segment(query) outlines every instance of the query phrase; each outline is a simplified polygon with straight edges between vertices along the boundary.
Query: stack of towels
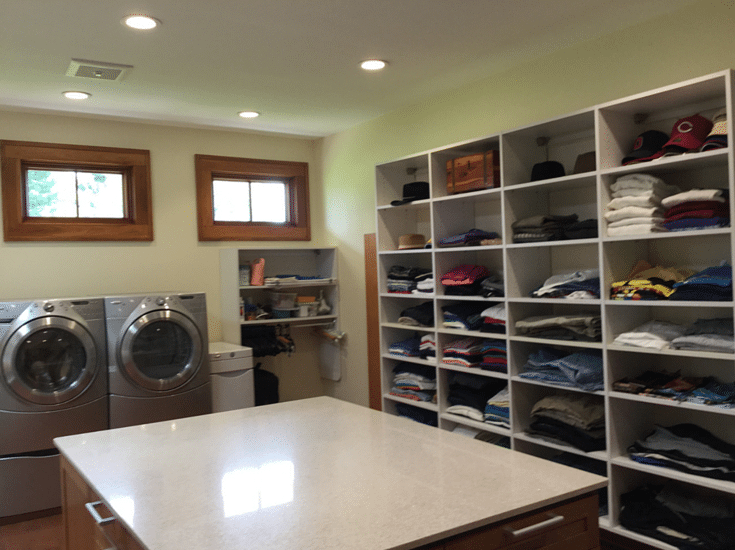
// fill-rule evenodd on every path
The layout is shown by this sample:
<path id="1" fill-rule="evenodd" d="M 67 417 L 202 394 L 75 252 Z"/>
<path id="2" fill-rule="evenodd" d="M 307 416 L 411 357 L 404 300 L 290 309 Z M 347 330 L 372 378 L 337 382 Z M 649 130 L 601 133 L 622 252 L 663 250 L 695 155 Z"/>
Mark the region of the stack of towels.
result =
<path id="1" fill-rule="evenodd" d="M 619 177 L 610 187 L 612 199 L 605 208 L 604 218 L 608 221 L 608 235 L 613 236 L 662 232 L 667 230 L 664 226 L 664 208 L 662 204 L 662 200 L 681 191 L 677 186 L 666 184 L 663 180 L 649 174 L 639 173 L 634 173 Z"/>

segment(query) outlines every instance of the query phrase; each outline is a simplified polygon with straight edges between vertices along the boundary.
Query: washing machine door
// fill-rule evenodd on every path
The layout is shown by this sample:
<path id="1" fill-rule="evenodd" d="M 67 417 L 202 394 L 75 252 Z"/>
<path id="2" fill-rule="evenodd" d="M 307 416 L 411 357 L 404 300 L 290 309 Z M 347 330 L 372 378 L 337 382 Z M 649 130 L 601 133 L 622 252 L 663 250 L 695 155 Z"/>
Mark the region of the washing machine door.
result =
<path id="1" fill-rule="evenodd" d="M 6 384 L 18 397 L 34 404 L 49 405 L 64 403 L 73 399 L 85 391 L 94 379 L 97 362 L 97 352 L 93 337 L 81 323 L 69 318 L 48 316 L 34 319 L 14 330 L 6 342 L 2 355 L 2 371 Z"/>
<path id="2" fill-rule="evenodd" d="M 122 337 L 119 349 L 122 371 L 132 381 L 143 388 L 156 391 L 165 391 L 177 388 L 187 383 L 199 370 L 202 358 L 202 338 L 196 326 L 186 315 L 174 310 L 160 310 L 147 313 L 137 318 L 127 329 Z"/>

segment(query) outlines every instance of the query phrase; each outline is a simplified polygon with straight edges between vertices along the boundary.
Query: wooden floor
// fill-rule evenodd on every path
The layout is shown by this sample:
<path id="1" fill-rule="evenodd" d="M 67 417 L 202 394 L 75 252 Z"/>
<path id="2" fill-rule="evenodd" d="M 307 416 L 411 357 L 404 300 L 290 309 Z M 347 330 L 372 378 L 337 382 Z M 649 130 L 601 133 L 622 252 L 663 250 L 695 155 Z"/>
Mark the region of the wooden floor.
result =
<path id="1" fill-rule="evenodd" d="M 25 521 L 19 521 L 12 523 L 0 523 L 0 550 L 62 550 L 62 516 L 57 510 L 32 516 L 20 518 Z M 654 550 L 650 547 L 630 540 L 601 530 L 601 550 Z"/>
<path id="2" fill-rule="evenodd" d="M 50 511 L 27 515 L 20 517 L 21 521 L 10 523 L 6 520 L 0 520 L 0 550 L 62 550 L 62 517 L 59 509 Z"/>

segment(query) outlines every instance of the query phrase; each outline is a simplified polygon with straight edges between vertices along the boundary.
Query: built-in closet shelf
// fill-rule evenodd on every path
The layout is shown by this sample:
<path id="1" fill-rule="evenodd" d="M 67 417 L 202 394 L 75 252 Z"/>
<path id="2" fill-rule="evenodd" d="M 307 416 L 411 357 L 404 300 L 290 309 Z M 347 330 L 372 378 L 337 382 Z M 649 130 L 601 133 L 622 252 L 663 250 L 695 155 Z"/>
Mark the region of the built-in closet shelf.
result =
<path id="1" fill-rule="evenodd" d="M 557 346 L 561 344 L 567 347 L 573 348 L 596 349 L 602 349 L 603 347 L 602 343 L 579 341 L 574 341 L 570 340 L 566 341 L 519 336 L 510 336 L 509 340 L 516 342 L 526 342 L 549 346 Z"/>
<path id="2" fill-rule="evenodd" d="M 220 278 L 221 300 L 220 305 L 223 341 L 243 345 L 243 332 L 252 331 L 258 327 L 272 327 L 285 326 L 300 330 L 319 354 L 319 366 L 321 377 L 333 380 L 339 380 L 341 373 L 339 341 L 320 335 L 315 330 L 307 331 L 304 327 L 319 326 L 339 335 L 339 286 L 337 248 L 225 248 L 220 250 Z M 283 301 L 298 296 L 324 301 L 329 308 L 328 312 L 313 309 L 303 311 L 297 302 L 290 308 L 286 306 L 277 314 L 273 308 L 275 296 L 284 295 Z M 243 284 L 252 279 L 241 278 L 244 268 L 252 268 L 252 264 L 259 259 L 264 260 L 263 269 L 264 285 Z M 270 318 L 245 319 L 241 312 L 241 303 L 245 309 L 250 305 L 261 306 L 260 310 L 270 312 Z M 290 316 L 281 317 L 280 313 L 287 308 Z M 280 277 L 285 280 L 266 281 Z"/>
<path id="3" fill-rule="evenodd" d="M 688 358 L 701 358 L 722 359 L 731 361 L 735 359 L 735 355 L 728 353 L 710 352 L 698 350 L 682 350 L 666 349 L 644 348 L 611 344 L 606 347 L 612 351 L 617 351 L 630 353 L 653 354 L 659 356 L 690 357 Z"/>
<path id="4" fill-rule="evenodd" d="M 513 438 L 522 441 L 562 452 L 567 452 L 569 453 L 596 459 L 607 462 L 608 456 L 606 451 L 600 451 L 584 452 L 572 446 L 553 442 L 530 435 L 523 432 L 518 432 L 513 434 Z"/>
<path id="5" fill-rule="evenodd" d="M 627 457 L 616 457 L 611 460 L 612 464 L 626 468 L 643 472 L 697 486 L 705 487 L 735 495 L 735 483 L 730 481 L 717 480 L 685 473 L 669 468 L 664 468 L 645 464 L 637 462 Z"/>
<path id="6" fill-rule="evenodd" d="M 384 399 L 395 402 L 413 406 L 430 411 L 437 412 L 439 408 L 435 404 L 420 402 L 398 396 L 391 395 L 388 393 L 383 395 Z"/>
<path id="7" fill-rule="evenodd" d="M 436 366 L 436 361 L 404 356 L 387 353 L 382 355 L 386 359 L 402 362 L 406 362 L 420 364 L 430 366 Z"/>
<path id="8" fill-rule="evenodd" d="M 484 370 L 476 368 L 463 367 L 458 365 L 446 364 L 440 363 L 440 365 L 443 370 L 460 372 L 471 374 L 482 377 L 502 379 L 506 380 L 509 378 L 506 373 Z"/>
<path id="9" fill-rule="evenodd" d="M 643 259 L 653 266 L 698 270 L 734 261 L 735 241 L 731 227 L 622 235 L 608 234 L 607 205 L 613 197 L 611 186 L 618 178 L 639 172 L 654 176 L 685 191 L 698 188 L 722 188 L 735 198 L 735 146 L 668 157 L 623 167 L 622 159 L 630 154 L 637 137 L 649 129 L 669 134 L 679 120 L 697 113 L 711 120 L 723 107 L 729 120 L 735 116 L 732 71 L 727 70 L 610 102 L 559 117 L 380 164 L 375 167 L 382 385 L 384 410 L 395 415 L 406 411 L 396 403 L 436 412 L 429 420 L 447 431 L 461 425 L 508 436 L 512 449 L 550 459 L 563 451 L 604 462 L 609 476 L 608 514 L 599 520 L 602 528 L 659 548 L 673 548 L 665 543 L 628 531 L 620 523 L 622 495 L 646 483 L 661 483 L 714 495 L 735 505 L 735 484 L 634 462 L 628 456 L 628 447 L 660 426 L 692 423 L 735 445 L 735 409 L 614 391 L 613 383 L 651 371 L 680 372 L 682 377 L 701 378 L 714 377 L 724 383 L 735 383 L 735 353 L 635 347 L 614 343 L 616 337 L 654 319 L 688 326 L 700 319 L 735 319 L 735 301 L 611 300 L 611 283 L 626 280 L 633 267 Z M 528 435 L 533 405 L 546 396 L 588 396 L 605 408 L 605 450 L 586 453 L 569 445 Z M 436 374 L 437 403 L 422 403 L 389 395 L 398 358 L 386 353 L 391 344 L 412 334 L 435 336 L 436 361 L 410 360 L 430 366 Z M 590 392 L 520 377 L 529 356 L 543 348 L 602 357 L 604 390 Z M 450 387 L 459 375 L 509 385 L 509 429 L 448 413 Z M 597 219 L 597 235 L 574 239 L 524 243 L 513 243 L 513 223 L 523 219 L 551 215 L 577 214 L 579 221 Z M 494 188 L 465 193 L 447 193 L 447 161 L 491 150 L 500 151 L 500 182 Z M 600 316 L 600 336 L 595 341 L 542 339 L 516 330 L 515 322 L 531 317 L 577 314 Z M 500 341 L 507 350 L 507 374 L 442 362 L 444 347 L 463 338 Z M 460 264 L 481 265 L 504 279 L 504 297 L 445 295 L 441 276 Z M 504 305 L 507 322 L 505 334 L 443 327 L 443 307 L 459 304 L 478 308 Z M 585 270 L 599 270 L 601 296 L 590 299 L 536 298 L 532 295 L 549 277 Z M 435 292 L 424 295 L 398 295 L 385 292 L 388 272 L 394 264 L 431 270 Z M 502 245 L 439 247 L 438 242 L 473 229 L 497 232 Z M 431 301 L 435 318 L 432 327 L 408 327 L 397 322 L 402 310 Z M 429 181 L 430 198 L 395 207 L 390 202 L 402 198 L 403 185 L 415 181 Z M 550 159 L 564 165 L 565 176 L 531 182 L 532 166 Z M 432 241 L 433 248 L 398 250 L 400 237 L 415 232 Z M 573 173 L 578 156 L 594 151 L 596 162 L 581 173 Z M 539 146 L 539 137 L 548 139 L 546 146 Z"/>
<path id="10" fill-rule="evenodd" d="M 323 324 L 325 325 L 336 322 L 338 318 L 336 315 L 318 315 L 316 316 L 281 318 L 274 318 L 249 321 L 240 321 L 240 326 L 276 325 L 289 325 L 293 326 L 317 324 Z"/>
<path id="11" fill-rule="evenodd" d="M 728 409 L 719 407 L 715 405 L 692 403 L 685 401 L 679 401 L 662 397 L 651 397 L 644 394 L 634 394 L 615 391 L 610 392 L 611 400 L 618 400 L 645 403 L 653 405 L 657 407 L 666 407 L 687 411 L 706 413 L 714 415 L 718 418 L 725 418 L 729 417 L 728 422 L 735 420 L 735 409 Z"/>
<path id="12" fill-rule="evenodd" d="M 478 429 L 484 431 L 504 436 L 510 437 L 511 433 L 509 429 L 482 422 L 476 421 L 466 417 L 449 413 L 444 413 L 439 417 L 443 420 L 452 422 L 456 424 L 460 424 Z"/>

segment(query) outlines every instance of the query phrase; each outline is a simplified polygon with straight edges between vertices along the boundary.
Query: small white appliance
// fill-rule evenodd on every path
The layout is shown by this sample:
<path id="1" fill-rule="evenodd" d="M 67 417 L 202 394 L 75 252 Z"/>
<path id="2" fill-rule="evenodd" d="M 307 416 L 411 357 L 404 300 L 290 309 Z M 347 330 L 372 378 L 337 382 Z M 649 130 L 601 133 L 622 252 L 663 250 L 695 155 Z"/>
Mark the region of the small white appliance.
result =
<path id="1" fill-rule="evenodd" d="M 204 293 L 161 292 L 156 294 L 111 296 L 104 299 L 107 332 L 110 429 L 211 413 L 211 395 L 207 353 L 208 345 L 206 298 Z"/>
<path id="2" fill-rule="evenodd" d="M 209 347 L 209 354 L 212 396 L 212 406 L 213 412 L 220 412 L 255 406 L 253 362 L 252 348 L 224 342 L 210 342 Z"/>

